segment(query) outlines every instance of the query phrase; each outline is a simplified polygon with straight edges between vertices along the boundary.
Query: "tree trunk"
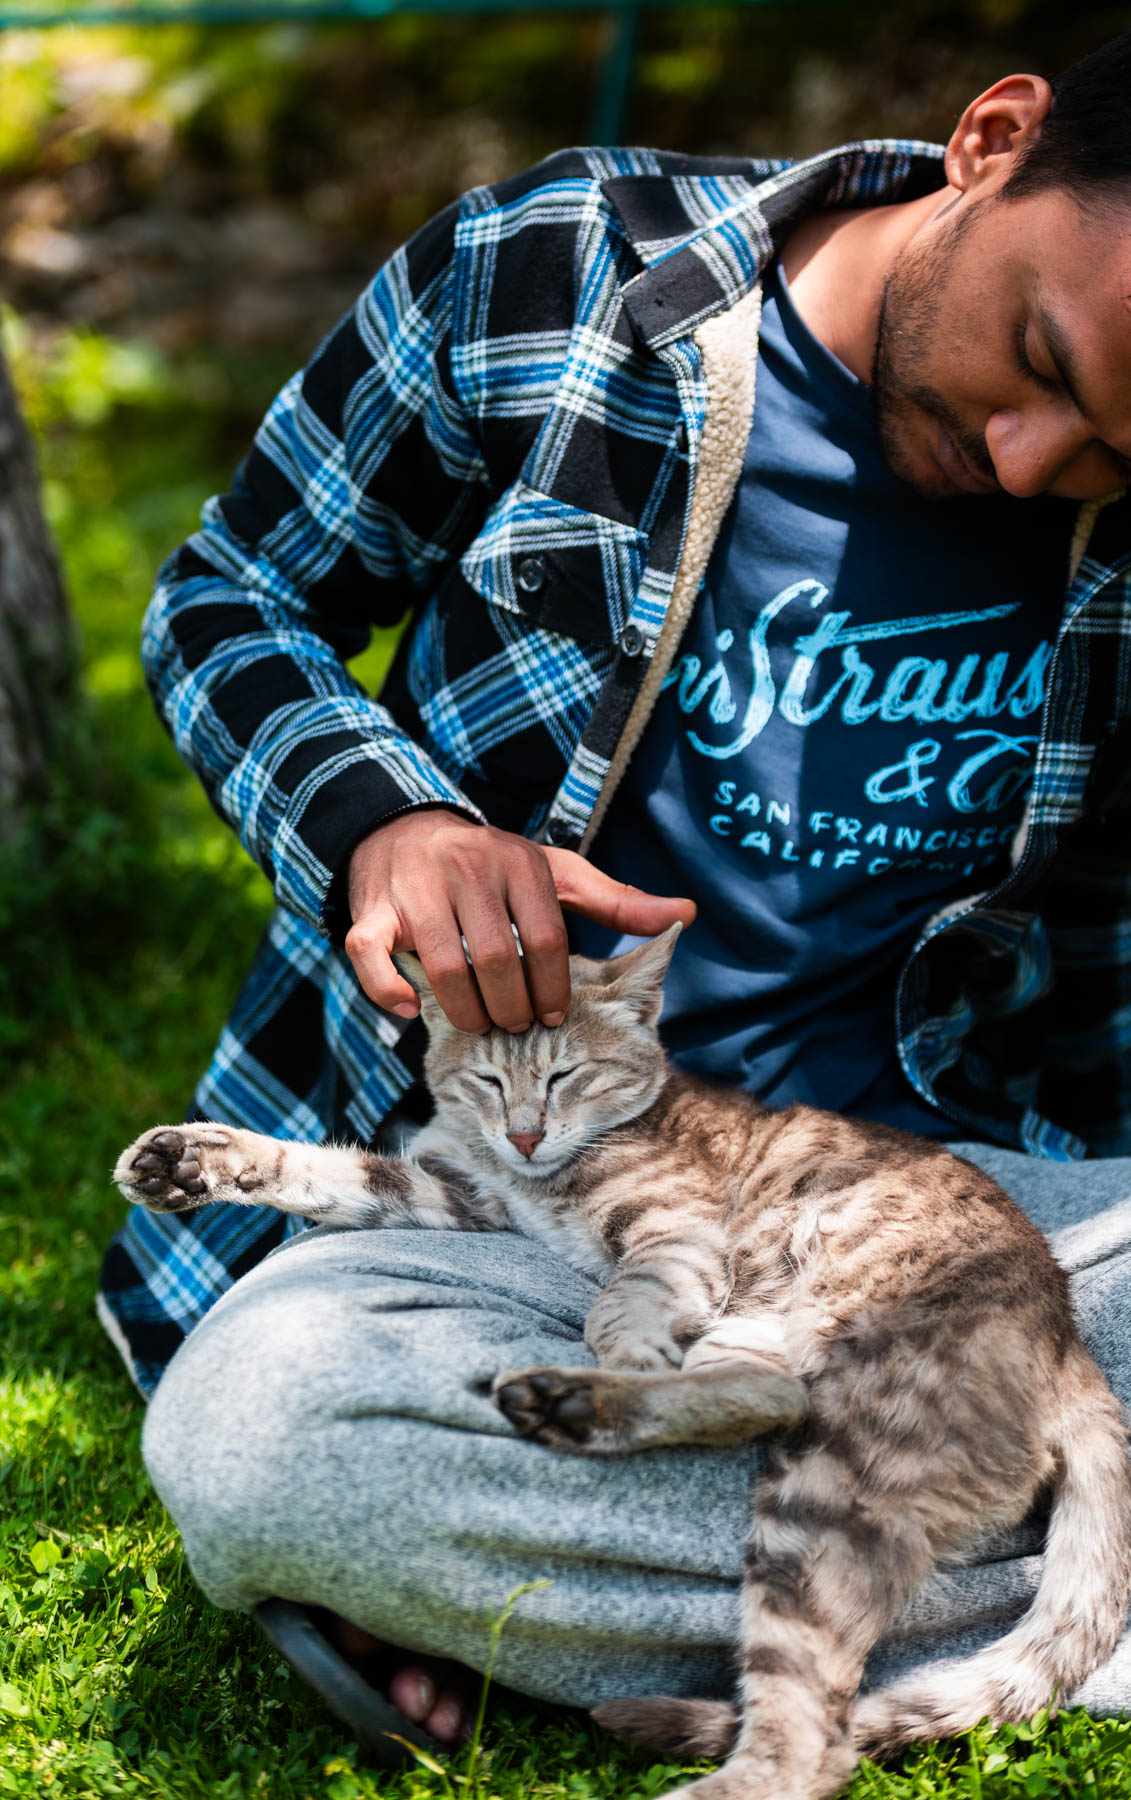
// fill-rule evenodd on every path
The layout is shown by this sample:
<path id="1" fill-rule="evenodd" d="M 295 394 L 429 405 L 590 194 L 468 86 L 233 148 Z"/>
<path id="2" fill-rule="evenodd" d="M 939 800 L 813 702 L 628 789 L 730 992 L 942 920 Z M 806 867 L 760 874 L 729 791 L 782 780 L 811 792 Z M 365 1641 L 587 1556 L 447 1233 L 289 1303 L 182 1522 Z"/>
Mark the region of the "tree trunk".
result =
<path id="1" fill-rule="evenodd" d="M 40 509 L 34 452 L 4 362 L 0 355 L 0 841 L 13 835 L 28 804 L 44 794 L 53 750 L 75 699 L 76 636 L 64 595 L 59 569 Z"/>

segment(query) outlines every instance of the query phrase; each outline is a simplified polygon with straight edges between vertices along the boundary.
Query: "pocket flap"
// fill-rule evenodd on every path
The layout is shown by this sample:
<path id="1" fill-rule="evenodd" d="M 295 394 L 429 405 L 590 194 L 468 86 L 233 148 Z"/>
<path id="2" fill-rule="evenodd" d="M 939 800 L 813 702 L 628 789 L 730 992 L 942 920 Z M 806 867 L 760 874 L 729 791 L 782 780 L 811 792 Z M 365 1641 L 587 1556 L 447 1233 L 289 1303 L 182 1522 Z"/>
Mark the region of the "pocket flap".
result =
<path id="1" fill-rule="evenodd" d="M 493 605 L 515 613 L 544 629 L 595 643 L 618 640 L 632 607 L 646 559 L 647 537 L 630 525 L 567 505 L 518 482 L 487 513 L 482 529 L 459 561 L 464 579 Z"/>

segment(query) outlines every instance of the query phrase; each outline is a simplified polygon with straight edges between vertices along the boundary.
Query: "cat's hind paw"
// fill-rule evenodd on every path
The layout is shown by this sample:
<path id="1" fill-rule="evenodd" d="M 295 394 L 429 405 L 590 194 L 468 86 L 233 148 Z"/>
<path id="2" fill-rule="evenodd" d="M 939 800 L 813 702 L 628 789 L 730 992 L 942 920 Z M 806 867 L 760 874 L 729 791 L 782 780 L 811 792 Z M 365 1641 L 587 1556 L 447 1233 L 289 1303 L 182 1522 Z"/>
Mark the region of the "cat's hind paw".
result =
<path id="1" fill-rule="evenodd" d="M 227 1198 L 233 1174 L 227 1154 L 238 1134 L 235 1129 L 213 1124 L 195 1123 L 177 1127 L 157 1127 L 143 1134 L 121 1154 L 113 1173 L 114 1181 L 126 1199 L 156 1212 L 173 1212 L 193 1209 L 215 1199 Z"/>
<path id="2" fill-rule="evenodd" d="M 592 1398 L 585 1387 L 576 1385 L 577 1370 L 533 1369 L 527 1371 L 501 1374 L 493 1383 L 492 1396 L 497 1407 L 519 1432 L 549 1446 L 580 1450 L 591 1433 L 595 1414 Z"/>
<path id="3" fill-rule="evenodd" d="M 597 1370 L 570 1368 L 541 1368 L 500 1374 L 491 1386 L 494 1402 L 518 1432 L 550 1448 L 575 1454 L 595 1455 L 614 1454 L 635 1448 L 636 1405 L 628 1382 Z"/>

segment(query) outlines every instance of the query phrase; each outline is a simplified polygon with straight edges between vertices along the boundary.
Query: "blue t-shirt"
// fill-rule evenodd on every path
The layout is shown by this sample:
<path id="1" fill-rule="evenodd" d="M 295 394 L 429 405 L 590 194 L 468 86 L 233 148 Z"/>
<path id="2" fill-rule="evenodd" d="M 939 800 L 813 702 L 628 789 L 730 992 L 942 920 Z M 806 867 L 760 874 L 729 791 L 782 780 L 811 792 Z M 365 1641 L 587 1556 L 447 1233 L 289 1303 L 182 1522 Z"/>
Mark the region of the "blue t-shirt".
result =
<path id="1" fill-rule="evenodd" d="M 794 309 L 784 276 L 775 266 L 765 281 L 754 418 L 744 469 L 679 654 L 591 853 L 596 865 L 650 892 L 694 896 L 698 921 L 679 939 L 667 985 L 661 1032 L 677 1065 L 781 1103 L 803 1101 L 945 1137 L 955 1127 L 918 1100 L 897 1062 L 894 1009 L 897 970 L 922 924 L 945 903 L 983 889 L 1005 872 L 1024 808 L 1063 593 L 1075 507 L 1069 502 L 980 495 L 930 502 L 893 476 L 880 451 L 870 393 L 812 334 Z M 614 954 L 636 942 L 571 919 L 574 947 L 592 955 Z"/>

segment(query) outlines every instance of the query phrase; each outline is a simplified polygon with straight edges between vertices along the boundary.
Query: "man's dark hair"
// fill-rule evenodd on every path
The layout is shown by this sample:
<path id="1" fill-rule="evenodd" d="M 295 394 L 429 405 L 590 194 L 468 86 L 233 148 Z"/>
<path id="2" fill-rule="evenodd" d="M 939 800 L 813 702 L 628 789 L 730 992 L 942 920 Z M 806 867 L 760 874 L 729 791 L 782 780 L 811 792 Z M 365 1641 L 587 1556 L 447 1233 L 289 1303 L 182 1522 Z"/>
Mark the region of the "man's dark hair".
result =
<path id="1" fill-rule="evenodd" d="M 1052 81 L 1052 107 L 1038 134 L 999 193 L 1002 200 L 1018 199 L 1048 188 L 1064 189 L 1083 205 L 1131 199 L 1131 31 L 1078 62 Z"/>

